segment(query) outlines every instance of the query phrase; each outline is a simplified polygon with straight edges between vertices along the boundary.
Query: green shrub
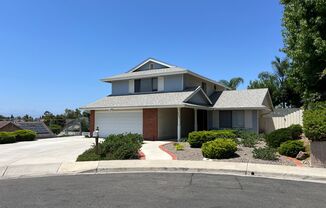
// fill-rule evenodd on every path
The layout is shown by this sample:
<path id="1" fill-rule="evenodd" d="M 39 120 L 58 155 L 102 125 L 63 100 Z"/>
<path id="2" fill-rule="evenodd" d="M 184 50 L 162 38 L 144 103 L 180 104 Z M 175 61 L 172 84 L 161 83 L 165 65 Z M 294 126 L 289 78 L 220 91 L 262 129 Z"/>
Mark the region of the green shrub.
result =
<path id="1" fill-rule="evenodd" d="M 231 130 L 212 130 L 210 131 L 197 131 L 189 133 L 188 138 L 188 142 L 192 148 L 199 148 L 203 145 L 202 144 L 206 142 L 215 140 L 217 138 L 230 138 L 234 139 L 236 138 L 236 134 Z"/>
<path id="2" fill-rule="evenodd" d="M 16 142 L 16 137 L 14 133 L 10 132 L 0 132 L 0 144 L 12 143 Z"/>
<path id="3" fill-rule="evenodd" d="M 116 160 L 135 159 L 139 159 L 139 153 L 143 140 L 142 135 L 138 134 L 133 134 L 130 133 L 126 134 L 109 135 L 102 143 L 99 143 L 99 156 L 95 152 L 95 146 L 85 151 L 85 152 L 78 156 L 77 161 L 81 161 L 102 160 Z"/>
<path id="4" fill-rule="evenodd" d="M 103 143 L 105 149 L 106 159 L 113 160 L 135 159 L 139 159 L 139 154 L 138 154 L 142 144 L 142 137 L 137 134 L 119 134 L 117 135 L 110 135 Z"/>
<path id="5" fill-rule="evenodd" d="M 296 157 L 296 156 L 300 151 L 304 151 L 305 150 L 303 141 L 295 140 L 291 140 L 293 141 L 287 141 L 281 144 L 279 148 L 278 147 L 278 152 L 282 155 L 288 156 L 291 157 Z"/>
<path id="6" fill-rule="evenodd" d="M 31 130 L 18 130 L 13 133 L 16 135 L 16 141 L 33 141 L 36 137 L 37 134 L 35 134 L 37 133 Z"/>
<path id="7" fill-rule="evenodd" d="M 295 139 L 300 139 L 300 137 L 303 132 L 302 126 L 298 124 L 294 124 L 288 127 L 290 129 L 292 137 L 292 139 L 297 140 Z"/>
<path id="8" fill-rule="evenodd" d="M 49 127 L 52 132 L 57 135 L 58 134 L 62 131 L 62 127 L 59 125 L 55 124 L 51 124 Z"/>
<path id="9" fill-rule="evenodd" d="M 250 131 L 239 131 L 238 136 L 240 139 L 241 137 L 241 142 L 240 142 L 243 146 L 248 147 L 254 147 L 260 139 L 260 135 L 257 134 L 257 133 Z"/>
<path id="10" fill-rule="evenodd" d="M 267 135 L 265 139 L 268 146 L 274 148 L 275 148 L 279 147 L 281 143 L 286 142 L 284 141 L 292 140 L 292 134 L 290 129 L 286 128 L 282 128 L 277 130 L 276 130 Z"/>
<path id="11" fill-rule="evenodd" d="M 312 108 L 303 112 L 303 129 L 305 136 L 312 140 L 317 140 L 315 141 L 321 140 L 325 140 L 326 138 L 326 101 L 322 102 L 320 102 L 314 105 L 315 107 Z"/>
<path id="12" fill-rule="evenodd" d="M 229 158 L 233 156 L 237 150 L 237 145 L 235 141 L 231 139 L 218 138 L 218 139 L 204 143 L 201 148 L 203 156 L 206 158 L 214 159 L 218 159 Z"/>
<path id="13" fill-rule="evenodd" d="M 105 158 L 106 157 L 102 155 L 104 154 L 96 154 L 95 149 L 95 147 L 93 147 L 89 149 L 85 151 L 85 152 L 78 156 L 77 161 L 94 161 L 101 160 Z"/>
<path id="14" fill-rule="evenodd" d="M 181 151 L 184 150 L 184 146 L 183 145 L 179 143 L 175 143 L 174 145 L 177 151 Z"/>
<path id="15" fill-rule="evenodd" d="M 276 155 L 276 149 L 268 147 L 264 147 L 266 148 L 254 148 L 253 153 L 253 157 L 257 159 L 268 160 L 276 160 L 278 159 Z"/>

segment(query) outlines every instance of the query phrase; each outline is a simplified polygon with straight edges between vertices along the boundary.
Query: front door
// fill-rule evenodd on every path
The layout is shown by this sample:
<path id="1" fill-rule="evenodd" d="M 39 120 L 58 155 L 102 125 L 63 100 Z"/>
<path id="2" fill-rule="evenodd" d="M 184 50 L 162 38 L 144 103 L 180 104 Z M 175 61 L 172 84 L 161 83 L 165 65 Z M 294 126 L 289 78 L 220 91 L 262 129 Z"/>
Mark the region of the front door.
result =
<path id="1" fill-rule="evenodd" d="M 197 120 L 198 130 L 200 131 L 207 130 L 207 111 L 205 110 L 197 110 Z"/>

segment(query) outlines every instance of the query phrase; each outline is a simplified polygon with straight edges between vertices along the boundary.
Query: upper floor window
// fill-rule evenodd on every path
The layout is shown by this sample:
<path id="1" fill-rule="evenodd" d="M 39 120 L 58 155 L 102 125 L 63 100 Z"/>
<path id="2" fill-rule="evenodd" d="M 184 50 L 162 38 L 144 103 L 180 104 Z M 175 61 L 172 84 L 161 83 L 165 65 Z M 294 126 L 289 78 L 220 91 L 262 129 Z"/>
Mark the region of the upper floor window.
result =
<path id="1" fill-rule="evenodd" d="M 207 84 L 204 82 L 202 82 L 202 86 L 201 86 L 204 92 L 206 93 L 207 91 Z"/>
<path id="2" fill-rule="evenodd" d="M 136 92 L 140 92 L 141 90 L 141 80 L 140 79 L 136 79 L 135 81 L 134 79 L 134 91 Z"/>
<path id="3" fill-rule="evenodd" d="M 157 91 L 158 89 L 158 78 L 152 78 L 152 91 Z"/>
<path id="4" fill-rule="evenodd" d="M 154 63 L 150 63 L 149 65 L 149 69 L 154 69 Z"/>

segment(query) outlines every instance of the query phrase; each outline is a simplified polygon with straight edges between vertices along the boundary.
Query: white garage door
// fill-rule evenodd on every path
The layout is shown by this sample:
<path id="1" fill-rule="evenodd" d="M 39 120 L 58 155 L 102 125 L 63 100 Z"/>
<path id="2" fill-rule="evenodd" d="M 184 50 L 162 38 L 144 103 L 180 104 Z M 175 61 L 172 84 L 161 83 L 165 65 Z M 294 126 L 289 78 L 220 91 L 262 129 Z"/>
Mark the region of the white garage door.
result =
<path id="1" fill-rule="evenodd" d="M 99 136 L 101 137 L 105 137 L 111 134 L 130 133 L 128 132 L 141 134 L 144 132 L 142 131 L 143 127 L 142 110 L 137 110 L 139 111 L 109 111 L 111 112 L 105 111 L 95 111 L 95 128 L 99 126 Z"/>

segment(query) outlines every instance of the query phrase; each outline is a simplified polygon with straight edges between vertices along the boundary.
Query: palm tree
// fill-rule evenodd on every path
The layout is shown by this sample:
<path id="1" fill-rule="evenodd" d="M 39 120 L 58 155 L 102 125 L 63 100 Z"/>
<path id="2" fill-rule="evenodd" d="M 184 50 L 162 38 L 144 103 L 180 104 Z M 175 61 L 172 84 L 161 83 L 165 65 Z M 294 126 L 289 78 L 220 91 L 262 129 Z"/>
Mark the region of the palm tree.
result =
<path id="1" fill-rule="evenodd" d="M 286 104 L 286 87 L 285 85 L 286 75 L 290 68 L 290 63 L 288 58 L 287 57 L 283 59 L 280 58 L 276 56 L 274 61 L 272 61 L 272 66 L 274 70 L 274 74 L 278 80 L 279 84 L 280 93 L 281 97 L 281 103 L 283 108 L 285 108 Z"/>
<path id="2" fill-rule="evenodd" d="M 231 81 L 224 80 L 220 80 L 219 82 L 224 85 L 228 87 L 233 90 L 236 90 L 238 86 L 244 82 L 244 79 L 240 77 L 235 77 L 231 79 L 229 80 Z"/>

